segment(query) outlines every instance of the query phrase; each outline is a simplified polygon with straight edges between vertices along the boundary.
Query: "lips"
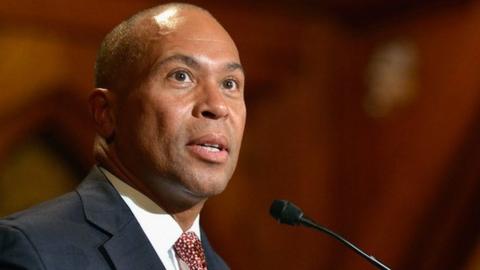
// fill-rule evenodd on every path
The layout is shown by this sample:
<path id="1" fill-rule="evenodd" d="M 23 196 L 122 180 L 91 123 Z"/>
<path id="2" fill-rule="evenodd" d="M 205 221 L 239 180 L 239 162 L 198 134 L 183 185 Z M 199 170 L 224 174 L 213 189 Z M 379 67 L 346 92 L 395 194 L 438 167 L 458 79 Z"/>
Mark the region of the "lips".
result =
<path id="1" fill-rule="evenodd" d="M 214 163 L 223 163 L 227 161 L 229 152 L 228 143 L 227 139 L 223 135 L 217 134 L 207 134 L 194 139 L 190 141 L 187 145 L 187 147 L 192 154 L 197 158 L 204 161 Z"/>

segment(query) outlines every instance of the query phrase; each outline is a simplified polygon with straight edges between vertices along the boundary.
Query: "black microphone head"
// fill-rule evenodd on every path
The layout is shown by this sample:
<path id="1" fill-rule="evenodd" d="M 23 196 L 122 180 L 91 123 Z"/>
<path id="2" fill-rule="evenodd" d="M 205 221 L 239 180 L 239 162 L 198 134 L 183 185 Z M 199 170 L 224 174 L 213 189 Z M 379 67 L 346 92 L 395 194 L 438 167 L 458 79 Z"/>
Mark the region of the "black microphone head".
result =
<path id="1" fill-rule="evenodd" d="M 271 216 L 281 223 L 292 225 L 296 225 L 300 223 L 301 219 L 304 215 L 301 209 L 296 206 L 292 203 L 288 201 L 284 200 L 274 200 L 271 205 L 270 212 Z"/>

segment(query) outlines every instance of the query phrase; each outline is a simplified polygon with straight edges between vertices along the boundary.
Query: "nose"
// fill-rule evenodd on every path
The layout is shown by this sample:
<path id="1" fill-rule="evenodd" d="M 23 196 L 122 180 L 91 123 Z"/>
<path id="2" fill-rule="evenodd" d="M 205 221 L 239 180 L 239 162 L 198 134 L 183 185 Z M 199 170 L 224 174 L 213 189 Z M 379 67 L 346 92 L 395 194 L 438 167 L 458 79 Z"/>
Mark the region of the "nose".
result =
<path id="1" fill-rule="evenodd" d="M 220 88 L 213 85 L 207 85 L 198 92 L 196 105 L 193 113 L 195 117 L 215 120 L 225 118 L 229 115 L 229 109 L 225 101 L 225 98 Z"/>

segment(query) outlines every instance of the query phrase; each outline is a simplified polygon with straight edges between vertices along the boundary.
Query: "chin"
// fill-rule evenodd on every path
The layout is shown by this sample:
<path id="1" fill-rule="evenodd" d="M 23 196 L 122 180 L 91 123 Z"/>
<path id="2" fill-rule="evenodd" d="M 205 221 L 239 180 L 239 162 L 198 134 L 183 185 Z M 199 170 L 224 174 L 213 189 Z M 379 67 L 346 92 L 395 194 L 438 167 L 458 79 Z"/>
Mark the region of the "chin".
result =
<path id="1" fill-rule="evenodd" d="M 208 198 L 219 194 L 223 192 L 227 186 L 230 178 L 225 176 L 219 177 L 213 177 L 195 177 L 189 179 L 195 179 L 192 181 L 188 181 L 185 184 L 186 187 L 193 195 L 204 198 Z"/>

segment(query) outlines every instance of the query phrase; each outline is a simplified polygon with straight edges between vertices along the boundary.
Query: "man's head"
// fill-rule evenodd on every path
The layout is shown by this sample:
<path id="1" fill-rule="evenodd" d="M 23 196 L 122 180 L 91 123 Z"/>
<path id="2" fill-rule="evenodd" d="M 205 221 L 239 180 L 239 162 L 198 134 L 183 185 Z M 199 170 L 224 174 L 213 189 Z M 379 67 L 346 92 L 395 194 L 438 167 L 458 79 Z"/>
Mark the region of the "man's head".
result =
<path id="1" fill-rule="evenodd" d="M 245 122 L 246 112 L 243 93 L 244 85 L 244 75 L 235 44 L 220 24 L 206 10 L 186 4 L 170 4 L 156 7 L 142 12 L 117 26 L 103 41 L 96 64 L 96 88 L 90 97 L 90 105 L 99 137 L 96 147 L 96 157 L 101 164 L 144 193 L 170 212 L 180 211 L 204 201 L 208 197 L 222 192 L 236 167 Z"/>

